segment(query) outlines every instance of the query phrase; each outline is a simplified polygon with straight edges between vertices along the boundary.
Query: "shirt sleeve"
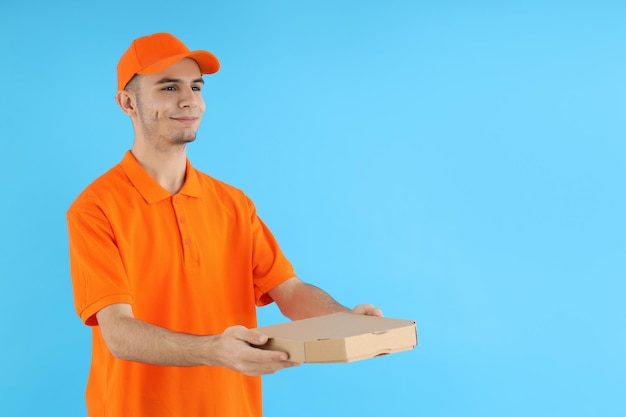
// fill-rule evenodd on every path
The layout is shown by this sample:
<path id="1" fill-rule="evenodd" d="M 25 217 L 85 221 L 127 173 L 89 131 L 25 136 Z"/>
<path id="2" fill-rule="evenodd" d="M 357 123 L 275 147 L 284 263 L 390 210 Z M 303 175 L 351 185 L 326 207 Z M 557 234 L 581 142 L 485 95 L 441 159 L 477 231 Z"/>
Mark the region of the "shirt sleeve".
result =
<path id="1" fill-rule="evenodd" d="M 249 205 L 251 216 L 251 226 L 253 250 L 252 255 L 252 266 L 255 291 L 256 305 L 261 306 L 274 302 L 267 292 L 288 279 L 296 276 L 293 266 L 284 255 L 271 231 L 258 216 L 254 205 L 249 199 Z"/>
<path id="2" fill-rule="evenodd" d="M 115 303 L 127 303 L 132 304 L 133 299 L 129 287 L 129 283 L 114 237 L 110 224 L 103 212 L 97 206 L 92 207 L 70 208 L 67 214 L 69 240 L 70 268 L 73 287 L 75 308 L 82 321 L 87 325 L 97 325 L 96 313 L 105 306 Z"/>

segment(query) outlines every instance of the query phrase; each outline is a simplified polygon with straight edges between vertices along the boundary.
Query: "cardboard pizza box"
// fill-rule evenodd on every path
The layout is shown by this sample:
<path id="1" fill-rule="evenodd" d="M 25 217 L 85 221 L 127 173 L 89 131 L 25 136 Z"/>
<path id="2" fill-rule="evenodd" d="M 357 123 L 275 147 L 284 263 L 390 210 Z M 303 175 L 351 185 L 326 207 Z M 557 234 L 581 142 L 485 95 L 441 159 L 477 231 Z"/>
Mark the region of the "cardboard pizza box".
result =
<path id="1" fill-rule="evenodd" d="M 361 315 L 349 313 L 335 313 L 333 314 L 258 328 L 270 337 L 269 341 L 259 348 L 288 352 L 290 361 L 304 363 L 319 363 L 350 362 L 394 353 L 413 349 L 417 344 L 417 333 L 415 321 Z"/>

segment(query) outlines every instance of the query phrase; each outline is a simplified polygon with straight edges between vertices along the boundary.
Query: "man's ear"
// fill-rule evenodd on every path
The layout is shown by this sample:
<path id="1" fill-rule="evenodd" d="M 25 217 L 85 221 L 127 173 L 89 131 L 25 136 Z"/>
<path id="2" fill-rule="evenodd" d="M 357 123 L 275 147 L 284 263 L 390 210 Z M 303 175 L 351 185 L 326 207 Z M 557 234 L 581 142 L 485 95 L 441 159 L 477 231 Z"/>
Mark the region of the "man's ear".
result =
<path id="1" fill-rule="evenodd" d="M 134 93 L 130 91 L 126 90 L 121 90 L 117 92 L 115 99 L 117 103 L 124 113 L 132 117 L 137 114 L 136 101 L 136 97 Z"/>

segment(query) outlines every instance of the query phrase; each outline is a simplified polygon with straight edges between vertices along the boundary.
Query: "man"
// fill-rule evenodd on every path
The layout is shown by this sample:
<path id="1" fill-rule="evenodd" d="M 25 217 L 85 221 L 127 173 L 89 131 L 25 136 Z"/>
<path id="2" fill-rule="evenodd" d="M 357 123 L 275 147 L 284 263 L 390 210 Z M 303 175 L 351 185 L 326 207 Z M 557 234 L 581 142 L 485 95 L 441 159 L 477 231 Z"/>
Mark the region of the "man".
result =
<path id="1" fill-rule="evenodd" d="M 92 328 L 92 362 L 86 394 L 89 417 L 120 416 L 144 417 L 261 416 L 261 376 L 295 365 L 284 352 L 256 349 L 268 340 L 257 328 L 255 308 L 275 301 L 286 317 L 298 319 L 348 310 L 322 290 L 299 280 L 268 229 L 256 214 L 254 205 L 241 191 L 194 169 L 186 157 L 186 144 L 194 141 L 205 107 L 202 95 L 203 75 L 218 72 L 220 62 L 208 51 L 191 51 L 171 34 L 160 33 L 136 39 L 119 61 L 117 103 L 130 118 L 134 129 L 134 143 L 121 162 L 84 189 L 67 212 L 71 268 L 76 310 L 83 321 Z M 361 314 L 382 315 L 373 305 L 359 305 L 351 311 Z"/>

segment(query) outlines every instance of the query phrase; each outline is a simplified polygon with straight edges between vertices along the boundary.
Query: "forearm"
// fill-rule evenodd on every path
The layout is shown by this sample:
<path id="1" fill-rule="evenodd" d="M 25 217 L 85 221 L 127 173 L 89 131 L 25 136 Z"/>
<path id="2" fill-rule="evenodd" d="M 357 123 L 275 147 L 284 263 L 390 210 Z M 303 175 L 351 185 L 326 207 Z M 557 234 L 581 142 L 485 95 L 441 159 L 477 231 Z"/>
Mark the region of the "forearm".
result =
<path id="1" fill-rule="evenodd" d="M 296 365 L 288 361 L 288 356 L 283 352 L 257 349 L 252 345 L 263 345 L 268 341 L 268 336 L 256 330 L 237 325 L 226 328 L 220 335 L 194 335 L 176 332 L 136 319 L 129 304 L 112 304 L 100 310 L 97 314 L 97 318 L 101 333 L 109 350 L 116 358 L 162 366 L 222 366 L 249 375 L 259 375 L 271 373 Z"/>
<path id="2" fill-rule="evenodd" d="M 347 308 L 339 303 L 323 290 L 313 285 L 305 283 L 296 277 L 294 277 L 285 281 L 269 291 L 269 294 L 277 304 L 283 314 L 290 319 L 295 320 L 340 312 L 349 312 L 366 315 L 377 316 L 383 316 L 382 311 L 376 307 L 370 304 L 362 304 L 358 305 L 352 309 Z"/>
<path id="3" fill-rule="evenodd" d="M 342 305 L 323 290 L 313 285 L 300 281 L 288 289 L 287 293 L 283 295 L 277 303 L 282 313 L 287 317 L 293 320 L 301 319 L 339 312 L 350 312 L 351 310 Z"/>
<path id="4" fill-rule="evenodd" d="M 179 333 L 141 321 L 131 317 L 121 317 L 115 321 L 115 327 L 104 335 L 109 349 L 114 356 L 121 359 L 165 366 L 189 366 L 212 365 L 211 350 L 215 336 L 202 336 Z"/>

